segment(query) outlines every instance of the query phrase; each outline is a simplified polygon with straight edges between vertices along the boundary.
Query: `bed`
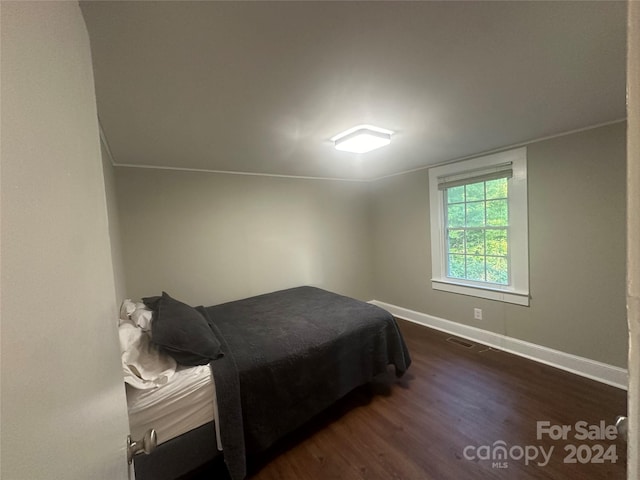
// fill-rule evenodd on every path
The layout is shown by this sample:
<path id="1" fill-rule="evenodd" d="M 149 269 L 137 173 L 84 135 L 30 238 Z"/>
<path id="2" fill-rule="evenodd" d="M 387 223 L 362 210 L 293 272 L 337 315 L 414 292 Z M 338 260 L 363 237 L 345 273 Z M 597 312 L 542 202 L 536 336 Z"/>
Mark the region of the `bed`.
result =
<path id="1" fill-rule="evenodd" d="M 394 318 L 386 311 L 373 305 L 307 285 L 213 306 L 193 309 L 213 334 L 212 343 L 205 346 L 207 361 L 206 365 L 186 367 L 175 364 L 162 351 L 174 353 L 174 344 L 160 348 L 160 355 L 169 365 L 156 366 L 154 374 L 160 373 L 160 383 L 145 389 L 130 383 L 127 388 L 130 418 L 134 435 L 155 423 L 162 426 L 161 432 L 171 432 L 165 439 L 159 430 L 159 447 L 149 455 L 135 456 L 136 479 L 141 480 L 172 480 L 221 455 L 233 480 L 240 480 L 246 476 L 246 455 L 266 450 L 283 436 L 299 427 L 355 388 L 367 383 L 393 365 L 397 377 L 405 372 L 411 361 L 405 344 Z M 152 297 L 144 302 L 153 312 L 151 321 L 148 312 L 138 326 L 149 329 L 150 323 L 154 342 L 162 340 L 159 326 L 165 322 L 162 307 L 155 308 L 160 297 Z M 164 404 L 159 413 L 153 413 L 151 406 Z M 135 375 L 139 369 L 132 367 Z"/>

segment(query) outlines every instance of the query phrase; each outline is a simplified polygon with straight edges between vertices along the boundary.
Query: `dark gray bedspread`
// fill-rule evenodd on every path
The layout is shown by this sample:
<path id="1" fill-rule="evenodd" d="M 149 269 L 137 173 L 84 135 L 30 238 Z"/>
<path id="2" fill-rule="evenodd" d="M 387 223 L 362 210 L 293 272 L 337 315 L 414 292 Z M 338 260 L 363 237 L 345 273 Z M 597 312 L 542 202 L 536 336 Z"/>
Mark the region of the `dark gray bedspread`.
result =
<path id="1" fill-rule="evenodd" d="M 216 386 L 224 457 L 232 477 L 236 480 L 245 476 L 245 450 L 250 453 L 265 449 L 358 386 L 367 383 L 394 364 L 397 376 L 405 372 L 411 361 L 405 344 L 394 318 L 386 311 L 373 305 L 313 287 L 299 287 L 201 309 L 220 338 L 225 356 L 211 363 Z"/>

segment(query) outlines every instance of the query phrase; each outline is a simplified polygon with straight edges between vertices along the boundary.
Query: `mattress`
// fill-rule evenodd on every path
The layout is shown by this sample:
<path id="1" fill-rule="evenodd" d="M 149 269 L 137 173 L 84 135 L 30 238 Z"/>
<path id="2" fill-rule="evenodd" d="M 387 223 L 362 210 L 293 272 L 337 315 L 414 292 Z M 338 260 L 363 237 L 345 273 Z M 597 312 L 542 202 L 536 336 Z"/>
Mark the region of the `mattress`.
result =
<path id="1" fill-rule="evenodd" d="M 135 440 L 142 438 L 148 429 L 155 428 L 158 438 L 158 445 L 212 421 L 215 423 L 218 449 L 221 450 L 217 404 L 215 386 L 209 365 L 203 365 L 194 367 L 179 367 L 168 383 L 149 390 L 139 390 L 127 384 L 127 398 L 131 436 Z"/>

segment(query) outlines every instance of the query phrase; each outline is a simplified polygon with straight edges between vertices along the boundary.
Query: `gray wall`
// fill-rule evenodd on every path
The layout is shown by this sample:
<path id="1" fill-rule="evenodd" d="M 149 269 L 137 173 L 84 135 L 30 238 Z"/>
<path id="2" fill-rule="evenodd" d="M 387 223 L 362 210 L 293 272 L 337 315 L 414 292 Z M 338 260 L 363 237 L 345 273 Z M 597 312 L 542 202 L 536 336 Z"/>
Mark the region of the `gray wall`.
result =
<path id="1" fill-rule="evenodd" d="M 368 213 L 368 187 L 365 183 L 163 170 L 118 167 L 116 171 L 120 226 L 123 241 L 127 294 L 134 298 L 158 294 L 163 290 L 188 303 L 208 305 L 303 284 L 314 285 L 365 300 L 371 300 L 370 220 Z"/>
<path id="2" fill-rule="evenodd" d="M 625 122 L 530 144 L 528 148 L 528 166 L 531 306 L 525 307 L 432 290 L 430 280 L 431 265 L 430 248 L 428 169 L 383 179 L 370 184 L 372 203 L 374 278 L 374 296 L 378 300 L 588 358 L 623 367 L 627 365 L 627 333 L 625 299 Z M 484 321 L 473 320 L 473 307 L 484 309 Z"/>
<path id="3" fill-rule="evenodd" d="M 108 231 L 104 181 L 100 155 L 95 94 L 88 34 L 77 2 L 1 2 L 2 93 L 1 269 L 1 436 L 2 456 L 0 477 L 7 480 L 74 479 L 127 479 L 125 445 L 128 427 L 117 331 L 117 310 Z"/>
<path id="4" fill-rule="evenodd" d="M 117 198 L 115 183 L 115 172 L 105 145 L 100 142 L 107 208 L 109 235 L 114 276 L 115 286 L 115 302 L 118 306 L 126 296 L 127 288 L 126 290 L 124 263 L 122 253 L 122 244 L 121 240 Z"/>

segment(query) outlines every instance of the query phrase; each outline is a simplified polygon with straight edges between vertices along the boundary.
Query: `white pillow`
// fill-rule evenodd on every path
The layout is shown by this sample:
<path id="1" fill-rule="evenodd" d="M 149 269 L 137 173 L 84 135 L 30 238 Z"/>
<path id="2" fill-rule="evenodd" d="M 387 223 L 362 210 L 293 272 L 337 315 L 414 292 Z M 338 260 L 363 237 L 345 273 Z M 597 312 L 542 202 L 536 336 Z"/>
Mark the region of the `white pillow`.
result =
<path id="1" fill-rule="evenodd" d="M 138 389 L 151 389 L 166 384 L 175 373 L 177 365 L 174 359 L 160 351 L 151 341 L 149 335 L 136 326 L 132 321 L 124 320 L 119 327 L 119 333 L 122 355 L 122 364 L 125 378 L 125 382 Z"/>
<path id="2" fill-rule="evenodd" d="M 125 299 L 122 303 L 120 309 L 120 316 L 119 320 L 120 320 L 119 324 L 123 323 L 122 322 L 130 319 L 130 315 L 135 309 L 135 303 L 130 299 Z"/>
<path id="3" fill-rule="evenodd" d="M 120 324 L 125 321 L 130 320 L 145 332 L 151 332 L 152 311 L 145 306 L 144 303 L 138 302 L 134 302 L 130 299 L 125 299 L 121 305 L 120 314 Z"/>
<path id="4" fill-rule="evenodd" d="M 143 303 L 136 303 L 136 308 L 130 315 L 131 320 L 142 330 L 146 332 L 151 332 L 152 311 L 147 308 Z"/>

